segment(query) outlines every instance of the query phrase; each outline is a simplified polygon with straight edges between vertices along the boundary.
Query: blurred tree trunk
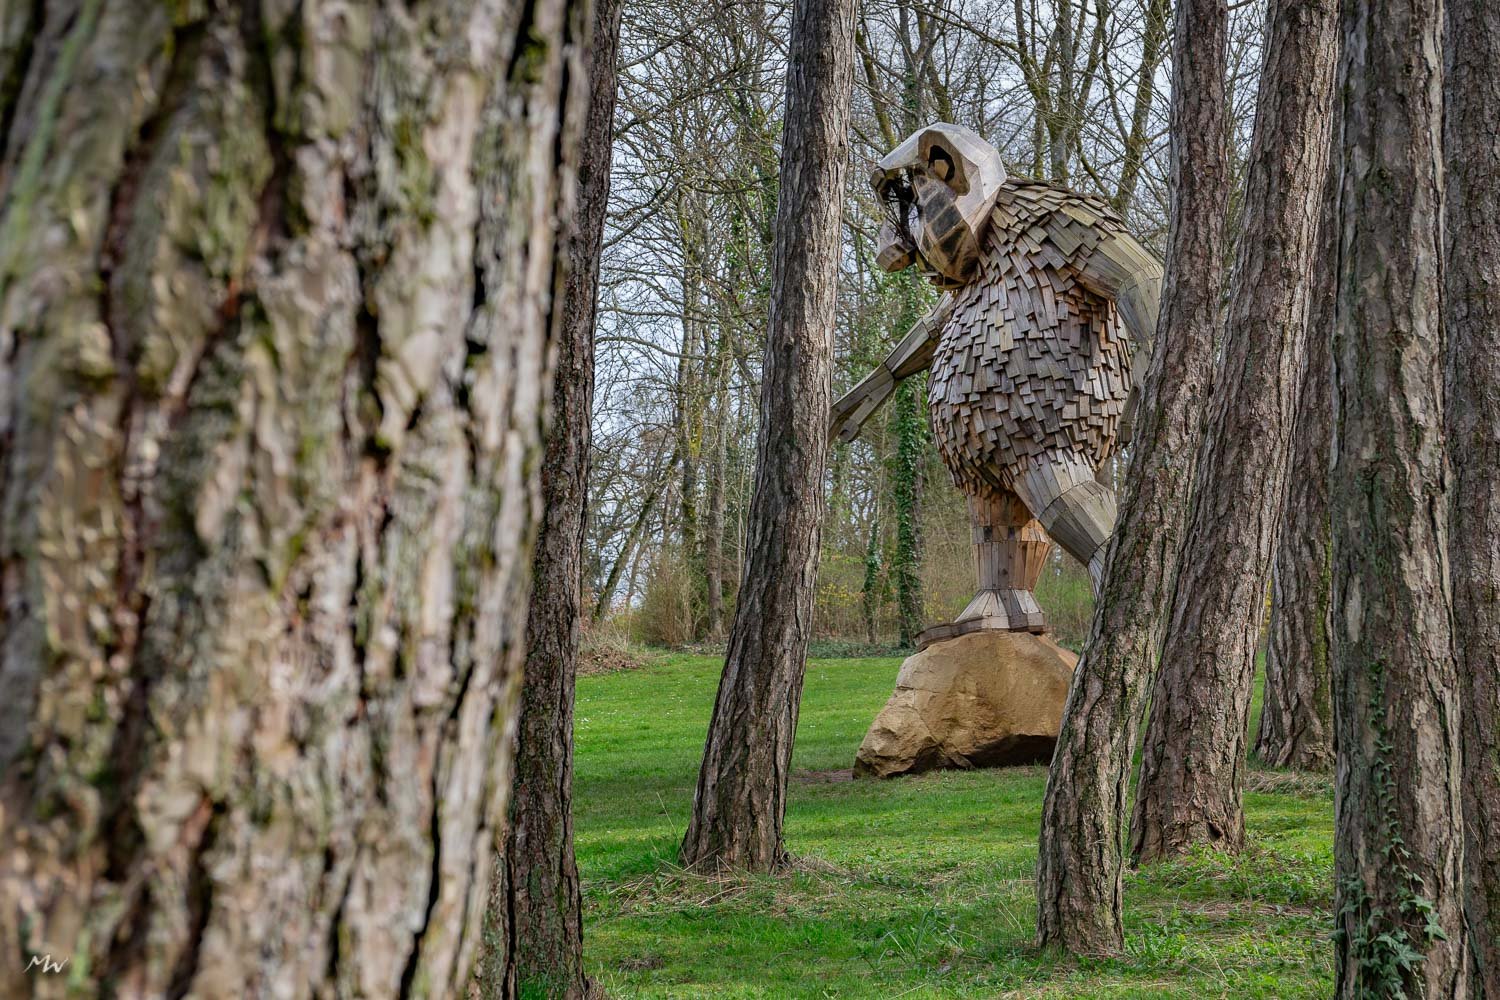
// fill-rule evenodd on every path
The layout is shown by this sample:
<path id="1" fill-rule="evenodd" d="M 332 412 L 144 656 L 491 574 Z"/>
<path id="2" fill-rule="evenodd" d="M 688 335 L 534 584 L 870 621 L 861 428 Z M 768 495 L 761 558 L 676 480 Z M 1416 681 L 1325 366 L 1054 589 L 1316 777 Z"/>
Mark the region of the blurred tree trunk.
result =
<path id="1" fill-rule="evenodd" d="M 1330 153 L 1323 190 L 1317 244 L 1313 256 L 1308 325 L 1289 464 L 1286 497 L 1275 548 L 1262 710 L 1254 753 L 1267 765 L 1311 771 L 1330 771 L 1334 762 L 1330 649 L 1330 550 L 1329 469 L 1332 441 L 1331 338 L 1335 309 L 1340 154 L 1334 147 L 1341 141 L 1336 100 L 1329 135 Z"/>
<path id="2" fill-rule="evenodd" d="M 1462 705 L 1453 652 L 1446 554 L 1448 549 L 1442 386 L 1442 45 L 1441 0 L 1369 5 L 1350 1 L 1342 14 L 1343 161 L 1337 314 L 1333 346 L 1335 441 L 1330 489 L 1333 545 L 1332 648 L 1337 756 L 1335 856 L 1337 995 L 1344 998 L 1387 996 L 1467 997 L 1469 950 L 1463 911 L 1463 796 L 1460 752 Z"/>
<path id="3" fill-rule="evenodd" d="M 1083 653 L 1076 668 L 1047 784 L 1038 867 L 1038 942 L 1082 954 L 1117 953 L 1123 946 L 1121 912 L 1123 827 L 1130 763 L 1155 664 L 1188 513 L 1186 508 L 1212 367 L 1224 263 L 1225 206 L 1228 196 L 1225 72 L 1228 10 L 1225 0 L 1181 0 L 1176 9 L 1173 58 L 1171 220 L 1161 310 L 1150 369 L 1143 387 L 1119 517 L 1108 551 L 1105 577 Z"/>
<path id="4" fill-rule="evenodd" d="M 481 954 L 471 993 L 485 999 L 544 995 L 562 1000 L 584 997 L 588 991 L 582 963 L 582 917 L 579 879 L 574 855 L 572 809 L 574 695 L 583 597 L 583 560 L 594 382 L 595 314 L 601 247 L 608 199 L 621 0 L 597 0 L 583 45 L 589 94 L 578 152 L 577 205 L 560 252 L 561 304 L 554 316 L 558 349 L 552 394 L 552 416 L 541 467 L 541 521 L 538 530 L 516 746 L 512 799 L 486 912 Z"/>
<path id="5" fill-rule="evenodd" d="M 1198 462 L 1193 502 L 1145 738 L 1132 825 L 1132 852 L 1138 863 L 1178 855 L 1199 843 L 1237 852 L 1244 844 L 1242 781 L 1255 663 L 1276 529 L 1280 521 L 1307 322 L 1313 253 L 1326 171 L 1333 73 L 1336 62 L 1336 0 L 1274 0 L 1269 5 L 1265 52 L 1247 180 L 1245 223 L 1209 415 Z"/>
<path id="6" fill-rule="evenodd" d="M 686 865 L 724 864 L 762 870 L 778 867 L 786 858 L 782 838 L 788 776 L 815 596 L 831 386 L 832 349 L 853 64 L 854 0 L 796 0 L 791 17 L 783 149 L 773 257 L 770 316 L 764 364 L 754 492 L 748 522 L 747 561 L 682 854 Z"/>
<path id="7" fill-rule="evenodd" d="M 1493 134 L 1500 114 L 1500 8 L 1488 0 L 1447 0 L 1445 101 L 1446 227 L 1447 443 L 1453 471 L 1450 510 L 1450 561 L 1455 637 L 1463 703 L 1467 913 L 1477 970 L 1476 994 L 1500 999 L 1500 481 L 1495 470 L 1500 469 L 1500 149 Z"/>
<path id="8" fill-rule="evenodd" d="M 0 993 L 11 997 L 65 987 L 23 972 L 26 954 L 69 960 L 69 993 L 133 996 L 453 996 L 463 991 L 478 942 L 493 843 L 506 806 L 547 391 L 556 221 L 569 215 L 581 3 L 454 2 L 417 20 L 398 1 L 352 6 L 60 2 L 35 5 L 39 28 L 13 67 L 25 83 L 8 97 L 0 250 L 0 646 L 4 693 L 0 843 Z"/>

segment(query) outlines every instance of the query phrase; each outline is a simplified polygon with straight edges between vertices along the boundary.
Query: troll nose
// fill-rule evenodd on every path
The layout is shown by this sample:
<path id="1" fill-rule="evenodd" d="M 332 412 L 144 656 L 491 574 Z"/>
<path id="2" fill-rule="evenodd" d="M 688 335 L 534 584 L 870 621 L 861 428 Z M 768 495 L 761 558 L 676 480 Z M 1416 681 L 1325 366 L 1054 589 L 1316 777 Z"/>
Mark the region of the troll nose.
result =
<path id="1" fill-rule="evenodd" d="M 910 266 L 915 261 L 915 248 L 892 222 L 887 221 L 882 226 L 879 233 L 879 248 L 876 260 L 878 267 L 887 272 L 898 272 Z"/>

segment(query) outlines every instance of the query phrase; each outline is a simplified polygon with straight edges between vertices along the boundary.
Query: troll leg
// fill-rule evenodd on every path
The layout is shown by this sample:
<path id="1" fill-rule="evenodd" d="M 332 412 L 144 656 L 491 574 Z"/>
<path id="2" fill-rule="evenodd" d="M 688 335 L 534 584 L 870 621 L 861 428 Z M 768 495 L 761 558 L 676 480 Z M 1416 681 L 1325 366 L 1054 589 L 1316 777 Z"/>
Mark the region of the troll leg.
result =
<path id="1" fill-rule="evenodd" d="M 1096 596 L 1101 584 L 1106 546 L 1116 520 L 1116 503 L 1114 491 L 1096 482 L 1093 462 L 1078 453 L 1059 451 L 1032 457 L 1020 475 L 1012 477 L 1014 490 L 1037 517 L 1051 539 L 1088 568 Z"/>
<path id="2" fill-rule="evenodd" d="M 973 543 L 979 578 L 979 591 L 955 621 L 973 628 L 1040 632 L 1044 629 L 1045 619 L 1033 593 L 1050 545 L 1039 524 L 1021 500 L 1011 491 L 991 490 L 969 497 Z"/>

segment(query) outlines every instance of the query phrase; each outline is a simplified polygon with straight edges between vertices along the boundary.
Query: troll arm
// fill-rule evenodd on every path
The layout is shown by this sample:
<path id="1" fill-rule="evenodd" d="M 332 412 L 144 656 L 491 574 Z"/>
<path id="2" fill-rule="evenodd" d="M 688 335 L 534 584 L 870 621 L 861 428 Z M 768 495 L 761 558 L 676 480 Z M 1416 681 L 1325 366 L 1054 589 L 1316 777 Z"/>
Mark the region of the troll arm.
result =
<path id="1" fill-rule="evenodd" d="M 1122 445 L 1130 440 L 1140 388 L 1150 364 L 1159 312 L 1163 269 L 1156 257 L 1129 233 L 1088 213 L 1068 208 L 1054 225 L 1076 231 L 1076 227 L 1087 226 L 1101 237 L 1091 251 L 1078 257 L 1078 281 L 1091 291 L 1114 302 L 1133 345 L 1130 397 L 1127 401 L 1118 436 Z M 1056 243 L 1058 234 L 1050 234 Z"/>
<path id="2" fill-rule="evenodd" d="M 899 382 L 930 367 L 941 330 L 952 309 L 951 296 L 945 294 L 936 306 L 913 326 L 885 360 L 833 405 L 830 411 L 829 438 L 848 442 L 857 437 L 865 421 L 885 403 Z"/>

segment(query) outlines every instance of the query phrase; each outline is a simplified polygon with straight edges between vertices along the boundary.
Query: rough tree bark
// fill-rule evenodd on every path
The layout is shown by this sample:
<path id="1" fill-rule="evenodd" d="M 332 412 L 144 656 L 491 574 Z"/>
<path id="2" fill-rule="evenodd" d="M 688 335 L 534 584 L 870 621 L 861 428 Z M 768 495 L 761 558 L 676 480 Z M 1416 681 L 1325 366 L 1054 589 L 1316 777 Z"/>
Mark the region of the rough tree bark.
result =
<path id="1" fill-rule="evenodd" d="M 1138 863 L 1179 855 L 1198 843 L 1236 852 L 1244 845 L 1242 780 L 1255 661 L 1273 547 L 1283 505 L 1287 463 L 1307 323 L 1312 261 L 1326 171 L 1337 20 L 1337 0 L 1272 0 L 1268 8 L 1262 72 L 1246 186 L 1246 211 L 1213 396 L 1198 461 L 1194 496 L 1147 726 L 1132 825 L 1132 854 Z"/>
<path id="2" fill-rule="evenodd" d="M 682 855 L 685 865 L 719 864 L 763 870 L 781 865 L 785 856 L 782 838 L 788 775 L 810 631 L 818 557 L 831 385 L 832 345 L 853 60 L 854 0 L 797 0 L 792 13 L 779 199 L 776 216 L 769 329 L 763 371 L 754 491 L 747 526 L 747 559 Z"/>
<path id="3" fill-rule="evenodd" d="M 1446 575 L 1448 540 L 1442 393 L 1442 0 L 1376 4 L 1345 0 L 1342 18 L 1343 153 L 1338 298 L 1333 348 L 1335 429 L 1331 489 L 1333 558 L 1332 639 L 1337 755 L 1335 853 L 1337 995 L 1344 998 L 1399 995 L 1441 998 L 1467 997 L 1469 951 L 1464 926 L 1460 684 L 1454 660 Z"/>
<path id="4" fill-rule="evenodd" d="M 1130 765 L 1140 721 L 1157 660 L 1165 608 L 1169 600 L 1187 516 L 1186 507 L 1211 371 L 1223 269 L 1228 178 L 1225 77 L 1228 14 L 1225 0 L 1181 0 L 1175 14 L 1171 119 L 1171 210 L 1166 271 L 1155 348 L 1142 392 L 1118 523 L 1109 546 L 1105 576 L 1085 647 L 1074 675 L 1046 790 L 1038 867 L 1038 942 L 1082 954 L 1113 954 L 1123 947 L 1121 912 L 1123 830 Z"/>
<path id="5" fill-rule="evenodd" d="M 1334 319 L 1338 226 L 1338 198 L 1341 152 L 1334 148 L 1341 140 L 1335 100 L 1329 133 L 1330 149 L 1314 257 L 1303 370 L 1298 395 L 1282 522 L 1277 533 L 1271 583 L 1271 604 L 1262 710 L 1254 753 L 1267 765 L 1310 771 L 1331 771 L 1334 762 L 1330 648 L 1330 523 L 1328 473 L 1332 443 L 1331 336 Z"/>
<path id="6" fill-rule="evenodd" d="M 0 647 L 5 695 L 0 774 L 0 950 L 69 960 L 68 976 L 25 975 L 23 961 L 3 962 L 0 991 L 7 996 L 453 996 L 467 982 L 507 790 L 546 394 L 555 235 L 576 141 L 560 109 L 576 104 L 576 29 L 566 3 L 455 2 L 416 20 L 400 1 L 366 5 L 58 1 L 35 5 L 37 30 L 12 67 L 0 188 Z"/>
<path id="7" fill-rule="evenodd" d="M 1445 147 L 1446 175 L 1445 311 L 1447 344 L 1446 432 L 1453 473 L 1449 523 L 1453 616 L 1463 705 L 1467 915 L 1477 971 L 1476 993 L 1500 999 L 1500 482 L 1495 471 L 1500 468 L 1500 150 L 1494 132 L 1500 111 L 1500 8 L 1486 0 L 1446 0 Z"/>
<path id="8" fill-rule="evenodd" d="M 582 909 L 573 840 L 572 808 L 574 695 L 583 605 L 584 544 L 594 382 L 596 296 L 609 186 L 621 0 L 596 0 L 584 44 L 589 99 L 578 153 L 576 210 L 560 251 L 562 278 L 553 387 L 551 424 L 540 469 L 542 512 L 536 544 L 510 808 L 485 917 L 485 929 L 471 995 L 485 1000 L 531 996 L 573 1000 L 589 993 L 582 962 Z"/>

